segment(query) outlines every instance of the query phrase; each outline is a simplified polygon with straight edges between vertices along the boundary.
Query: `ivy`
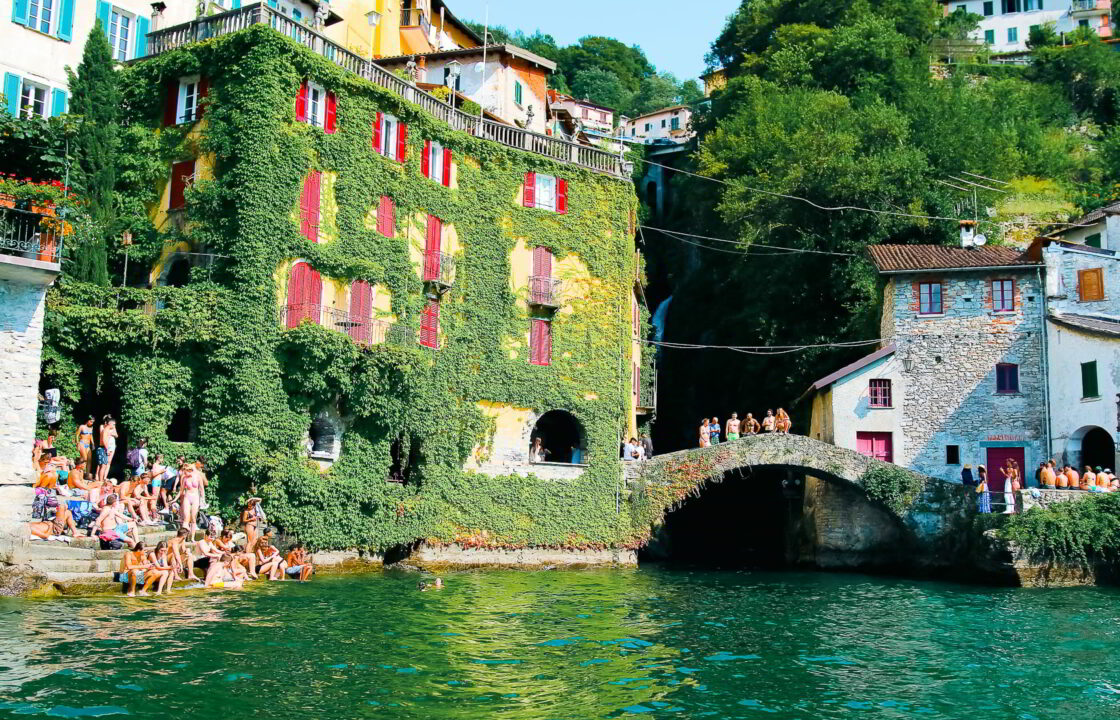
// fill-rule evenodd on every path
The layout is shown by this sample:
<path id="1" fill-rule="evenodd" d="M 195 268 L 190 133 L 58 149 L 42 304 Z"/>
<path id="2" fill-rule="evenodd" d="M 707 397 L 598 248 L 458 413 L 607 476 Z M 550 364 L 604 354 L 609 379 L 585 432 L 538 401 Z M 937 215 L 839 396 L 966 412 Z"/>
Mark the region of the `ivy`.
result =
<path id="1" fill-rule="evenodd" d="M 892 464 L 880 462 L 872 462 L 859 481 L 869 498 L 882 503 L 894 513 L 900 516 L 904 514 L 917 498 L 922 489 L 922 482 L 918 475 Z"/>
<path id="2" fill-rule="evenodd" d="M 1004 539 L 1014 542 L 1034 561 L 1071 567 L 1088 567 L 1095 561 L 1115 563 L 1120 560 L 1120 494 L 1093 494 L 1068 502 L 1053 504 L 1046 508 L 1036 507 L 1024 513 L 1010 516 L 998 531 Z"/>
<path id="3" fill-rule="evenodd" d="M 631 183 L 488 142 L 452 129 L 396 95 L 349 74 L 263 25 L 196 44 L 129 66 L 121 72 L 128 140 L 119 187 L 124 221 L 140 239 L 132 257 L 150 265 L 164 245 L 188 239 L 193 249 L 219 255 L 204 279 L 197 271 L 188 287 L 111 292 L 69 280 L 51 294 L 44 371 L 73 409 L 93 408 L 107 387 L 119 395 L 120 420 L 129 437 L 147 437 L 154 450 L 206 455 L 211 472 L 211 503 L 229 517 L 250 491 L 262 496 L 271 520 L 315 548 L 385 548 L 420 541 L 494 547 L 602 547 L 624 545 L 646 530 L 619 497 L 622 476 L 616 452 L 629 400 L 630 321 L 630 296 L 637 273 L 632 235 L 637 203 Z M 286 331 L 277 314 L 277 271 L 294 258 L 306 259 L 327 280 L 363 280 L 389 289 L 398 324 L 416 330 L 425 296 L 404 236 L 408 219 L 429 212 L 455 227 L 461 246 L 454 285 L 441 299 L 441 350 L 391 343 L 362 348 L 336 330 L 307 324 Z M 591 464 L 579 479 L 560 481 L 514 475 L 494 477 L 462 470 L 474 447 L 487 444 L 494 423 L 478 407 L 483 400 L 543 412 L 561 407 L 577 417 L 585 430 Z M 558 259 L 577 255 L 593 279 L 572 284 L 570 308 L 554 316 L 553 361 L 547 368 L 529 365 L 525 345 L 529 316 L 510 287 L 510 254 L 518 242 L 550 248 Z M 175 161 L 202 154 L 215 158 L 214 180 L 197 181 L 187 193 L 188 231 L 155 228 L 141 210 L 156 201 L 151 177 Z M 334 212 L 330 241 L 315 245 L 303 237 L 294 218 L 303 177 L 313 168 L 333 175 Z M 198 72 L 211 81 L 204 121 L 194 127 L 158 128 L 168 81 Z M 303 446 L 313 414 L 333 407 L 347 422 L 340 457 L 326 472 L 308 460 Z M 520 207 L 515 202 L 525 171 L 551 173 L 568 179 L 569 212 L 564 215 Z M 331 134 L 294 121 L 294 98 L 306 77 L 337 95 L 338 132 Z M 404 165 L 371 152 L 371 125 L 377 111 L 392 113 L 409 125 L 409 152 Z M 458 188 L 448 189 L 420 175 L 423 140 L 435 140 L 454 151 Z M 387 482 L 393 444 L 400 437 L 419 459 L 406 484 Z M 396 202 L 397 238 L 385 238 L 366 221 L 382 194 Z M 170 443 L 165 434 L 172 413 L 187 406 L 197 429 L 189 446 Z"/>

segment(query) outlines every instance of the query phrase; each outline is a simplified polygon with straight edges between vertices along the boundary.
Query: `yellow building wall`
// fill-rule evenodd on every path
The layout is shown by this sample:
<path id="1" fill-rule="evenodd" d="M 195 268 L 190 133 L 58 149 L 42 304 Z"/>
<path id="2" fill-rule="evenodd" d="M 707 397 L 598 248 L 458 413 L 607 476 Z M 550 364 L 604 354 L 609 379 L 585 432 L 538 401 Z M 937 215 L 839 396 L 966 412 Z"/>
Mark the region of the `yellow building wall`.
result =
<path id="1" fill-rule="evenodd" d="M 532 411 L 528 408 L 522 408 L 503 403 L 481 401 L 476 404 L 482 412 L 491 422 L 491 433 L 484 443 L 476 445 L 464 466 L 465 469 L 477 471 L 497 454 L 503 451 L 516 453 L 520 451 Z M 528 450 L 527 445 L 524 450 Z"/>
<path id="2" fill-rule="evenodd" d="M 419 278 L 423 279 L 424 254 L 426 247 L 427 219 L 427 213 L 419 212 L 409 218 L 405 231 L 408 242 L 410 259 Z M 441 244 L 442 252 L 453 256 L 456 260 L 456 268 L 461 256 L 462 249 L 455 226 L 445 222 L 442 228 Z M 451 278 L 455 277 L 454 271 Z"/>
<path id="3" fill-rule="evenodd" d="M 426 53 L 434 50 L 418 27 L 412 26 L 402 31 L 400 23 L 401 17 L 402 0 L 333 0 L 330 8 L 344 20 L 326 28 L 324 33 L 329 39 L 364 58 L 369 58 L 372 50 L 373 58 L 390 57 L 414 53 Z M 478 44 L 455 24 L 445 22 L 443 30 L 458 47 L 473 47 Z M 381 16 L 376 29 L 369 26 L 366 14 L 375 9 Z M 430 19 L 434 28 L 440 28 L 440 17 L 438 11 Z"/>
<path id="4" fill-rule="evenodd" d="M 216 160 L 214 153 L 198 153 L 197 149 L 207 126 L 208 120 L 204 117 L 195 124 L 186 137 L 187 145 L 195 150 L 195 182 L 213 180 Z M 171 186 L 171 168 L 169 164 L 166 174 L 158 184 L 159 200 L 148 208 L 148 215 L 156 230 L 162 233 L 171 231 L 172 218 L 169 210 Z M 149 276 L 149 283 L 154 285 L 163 272 L 166 264 L 175 252 L 189 252 L 193 250 L 187 242 L 174 242 L 164 247 Z"/>

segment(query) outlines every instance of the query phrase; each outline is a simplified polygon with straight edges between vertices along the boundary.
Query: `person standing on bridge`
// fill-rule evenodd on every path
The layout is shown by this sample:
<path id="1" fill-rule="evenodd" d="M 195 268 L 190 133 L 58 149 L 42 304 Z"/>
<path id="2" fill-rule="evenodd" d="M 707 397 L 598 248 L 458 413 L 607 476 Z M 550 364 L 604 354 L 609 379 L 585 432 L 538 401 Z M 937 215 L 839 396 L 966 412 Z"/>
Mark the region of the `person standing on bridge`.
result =
<path id="1" fill-rule="evenodd" d="M 704 418 L 699 429 L 699 447 L 709 447 L 710 444 L 709 418 Z"/>
<path id="2" fill-rule="evenodd" d="M 758 421 L 754 419 L 752 413 L 747 413 L 746 417 L 743 422 L 743 435 L 755 435 L 759 433 L 761 427 Z"/>
<path id="3" fill-rule="evenodd" d="M 727 428 L 727 434 L 726 436 L 728 441 L 738 440 L 740 436 L 740 421 L 736 412 L 733 412 L 728 421 Z"/>
<path id="4" fill-rule="evenodd" d="M 778 408 L 775 424 L 775 430 L 780 434 L 788 434 L 792 426 L 791 420 L 787 412 L 782 408 Z"/>
<path id="5" fill-rule="evenodd" d="M 641 434 L 640 443 L 643 449 L 645 458 L 648 459 L 653 456 L 653 444 L 648 434 Z"/>
<path id="6" fill-rule="evenodd" d="M 722 429 L 720 425 L 717 417 L 713 417 L 711 422 L 709 425 L 709 434 L 710 444 L 719 444 L 720 440 L 720 434 Z"/>
<path id="7" fill-rule="evenodd" d="M 773 414 L 773 411 L 768 409 L 767 413 L 762 422 L 761 427 L 762 431 L 766 433 L 773 433 L 775 429 L 775 418 Z"/>

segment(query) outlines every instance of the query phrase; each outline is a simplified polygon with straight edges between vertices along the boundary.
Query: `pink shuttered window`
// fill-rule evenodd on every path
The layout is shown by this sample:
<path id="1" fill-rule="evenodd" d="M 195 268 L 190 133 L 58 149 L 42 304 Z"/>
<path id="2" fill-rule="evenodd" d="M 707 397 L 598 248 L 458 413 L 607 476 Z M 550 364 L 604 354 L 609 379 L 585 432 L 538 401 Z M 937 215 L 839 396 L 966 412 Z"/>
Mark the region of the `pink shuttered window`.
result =
<path id="1" fill-rule="evenodd" d="M 322 287 L 321 276 L 305 262 L 298 262 L 292 267 L 289 278 L 286 313 L 286 324 L 288 328 L 294 328 L 306 319 L 319 325 L 320 318 Z"/>
<path id="2" fill-rule="evenodd" d="M 540 319 L 532 319 L 530 330 L 530 362 L 535 365 L 542 366 L 550 365 L 552 346 L 552 330 L 550 322 Z"/>
<path id="3" fill-rule="evenodd" d="M 377 231 L 389 239 L 395 237 L 395 205 L 393 200 L 388 196 L 380 196 L 377 217 Z"/>
<path id="4" fill-rule="evenodd" d="M 321 183 L 321 171 L 313 170 L 305 177 L 300 202 L 301 232 L 309 241 L 318 242 L 320 218 Z"/>
<path id="5" fill-rule="evenodd" d="M 423 275 L 423 281 L 434 281 L 440 279 L 441 265 L 441 254 L 442 220 L 432 215 L 428 215 Z"/>
<path id="6" fill-rule="evenodd" d="M 535 178 L 536 176 L 534 172 L 526 172 L 523 188 L 523 206 L 530 208 L 535 207 Z"/>
<path id="7" fill-rule="evenodd" d="M 421 325 L 419 342 L 423 346 L 431 348 L 438 348 L 439 338 L 439 324 L 440 306 L 438 301 L 434 299 L 429 299 L 424 307 L 421 319 Z"/>
<path id="8" fill-rule="evenodd" d="M 363 280 L 357 280 L 352 283 L 350 290 L 349 322 L 348 333 L 353 340 L 360 344 L 367 345 L 371 343 L 371 331 L 372 289 L 368 282 Z"/>

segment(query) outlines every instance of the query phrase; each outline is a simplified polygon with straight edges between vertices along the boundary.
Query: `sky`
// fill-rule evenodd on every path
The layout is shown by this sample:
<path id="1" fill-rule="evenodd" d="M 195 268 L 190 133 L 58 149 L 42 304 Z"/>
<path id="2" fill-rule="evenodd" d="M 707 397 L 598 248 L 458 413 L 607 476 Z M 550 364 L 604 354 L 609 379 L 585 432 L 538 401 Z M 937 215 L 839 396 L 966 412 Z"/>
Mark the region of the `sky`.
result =
<path id="1" fill-rule="evenodd" d="M 712 42 L 723 28 L 726 19 L 740 4 L 740 0 L 694 0 L 687 2 L 664 0 L 566 0 L 562 2 L 542 2 L 538 0 L 448 0 L 448 8 L 458 19 L 484 22 L 488 5 L 490 24 L 503 26 L 512 31 L 520 28 L 529 34 L 538 29 L 553 36 L 561 46 L 568 45 L 587 35 L 614 37 L 628 45 L 639 45 L 658 70 L 671 72 L 682 80 L 698 77 L 705 69 L 704 58 Z"/>

